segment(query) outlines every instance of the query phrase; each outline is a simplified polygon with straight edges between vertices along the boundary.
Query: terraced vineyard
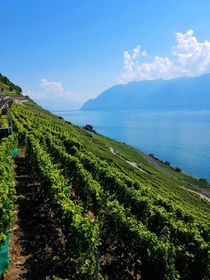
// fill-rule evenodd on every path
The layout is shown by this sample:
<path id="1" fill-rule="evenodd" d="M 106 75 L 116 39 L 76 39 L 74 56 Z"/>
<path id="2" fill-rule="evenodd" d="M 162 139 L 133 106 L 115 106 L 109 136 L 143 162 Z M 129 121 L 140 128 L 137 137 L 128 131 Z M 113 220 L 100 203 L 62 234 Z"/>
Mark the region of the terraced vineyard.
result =
<path id="1" fill-rule="evenodd" d="M 15 191 L 13 180 L 13 173 L 14 163 L 12 157 L 12 147 L 16 144 L 17 146 L 17 136 L 18 135 L 14 134 L 13 135 L 8 137 L 6 140 L 2 141 L 0 148 L 0 179 L 1 177 L 0 185 L 0 245 L 5 241 L 9 231 L 9 227 L 13 216 L 14 205 Z"/>
<path id="2" fill-rule="evenodd" d="M 14 141 L 18 138 L 19 147 L 26 149 L 26 157 L 29 165 L 35 174 L 45 201 L 45 207 L 59 233 L 60 242 L 63 252 L 61 256 L 53 255 L 51 248 L 47 248 L 51 253 L 52 265 L 45 265 L 43 269 L 47 275 L 55 276 L 65 279 L 96 279 L 97 261 L 96 255 L 99 255 L 99 279 L 210 279 L 210 262 L 209 258 L 210 240 L 210 219 L 209 202 L 200 198 L 197 194 L 190 192 L 188 188 L 208 188 L 209 186 L 201 183 L 197 180 L 188 176 L 163 167 L 171 176 L 156 169 L 146 160 L 143 154 L 126 145 L 73 125 L 47 112 L 35 105 L 25 103 L 24 105 L 13 105 L 12 110 L 13 125 L 15 133 L 1 144 L 0 157 L 4 165 L 0 164 L 0 171 L 8 184 L 1 183 L 0 194 L 0 203 L 6 211 L 0 212 L 1 237 L 0 241 L 4 239 L 11 223 L 14 200 L 14 188 L 12 182 L 12 162 L 11 157 L 5 157 L 4 148 L 8 149 L 8 145 L 15 145 Z M 128 163 L 135 161 L 137 168 Z M 37 265 L 39 262 L 39 255 L 37 255 Z"/>

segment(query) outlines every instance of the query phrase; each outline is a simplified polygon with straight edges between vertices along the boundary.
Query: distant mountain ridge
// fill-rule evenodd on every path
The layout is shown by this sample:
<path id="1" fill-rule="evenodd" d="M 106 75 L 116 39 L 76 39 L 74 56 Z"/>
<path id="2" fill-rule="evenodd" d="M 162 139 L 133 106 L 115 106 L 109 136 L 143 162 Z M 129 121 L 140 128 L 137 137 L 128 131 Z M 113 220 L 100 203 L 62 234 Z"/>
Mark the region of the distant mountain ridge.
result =
<path id="1" fill-rule="evenodd" d="M 210 109 L 210 74 L 206 74 L 198 77 L 186 77 L 169 80 L 147 80 L 136 82 L 132 82 L 125 85 L 116 85 L 103 92 L 97 97 L 84 103 L 81 110 L 137 110 L 139 109 L 144 110 L 155 109 L 160 110 L 183 109 L 181 110 L 190 109 L 200 109 L 198 110 L 206 109 Z"/>

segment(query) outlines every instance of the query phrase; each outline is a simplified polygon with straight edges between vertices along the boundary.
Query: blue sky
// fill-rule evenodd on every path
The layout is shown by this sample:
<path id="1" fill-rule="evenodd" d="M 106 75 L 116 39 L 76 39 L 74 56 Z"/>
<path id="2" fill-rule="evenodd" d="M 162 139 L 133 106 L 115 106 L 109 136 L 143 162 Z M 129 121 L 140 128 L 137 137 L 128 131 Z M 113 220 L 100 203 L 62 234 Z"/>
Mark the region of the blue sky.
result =
<path id="1" fill-rule="evenodd" d="M 204 73 L 209 71 L 208 57 L 209 53 L 210 29 L 210 0 L 199 1 L 193 0 L 154 0 L 150 1 L 142 0 L 103 0 L 59 0 L 3 0 L 1 4 L 1 15 L 0 20 L 1 32 L 0 55 L 0 72 L 22 87 L 24 91 L 30 95 L 41 104 L 51 109 L 77 109 L 86 99 L 97 96 L 103 90 L 119 82 L 127 82 L 135 80 L 162 78 L 172 78 L 184 75 L 195 75 Z M 180 63 L 180 52 L 183 57 L 183 51 L 187 58 L 192 53 L 197 60 L 192 65 L 192 59 Z"/>

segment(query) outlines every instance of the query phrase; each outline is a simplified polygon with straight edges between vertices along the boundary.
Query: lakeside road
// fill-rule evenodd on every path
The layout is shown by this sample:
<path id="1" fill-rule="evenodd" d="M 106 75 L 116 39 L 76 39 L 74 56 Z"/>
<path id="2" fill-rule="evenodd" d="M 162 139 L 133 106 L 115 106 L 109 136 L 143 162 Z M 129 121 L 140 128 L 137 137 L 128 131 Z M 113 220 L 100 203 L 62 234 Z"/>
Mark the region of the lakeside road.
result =
<path id="1" fill-rule="evenodd" d="M 158 161 L 147 154 L 143 152 L 138 150 L 138 151 L 144 158 L 145 159 L 155 167 L 155 169 L 159 170 L 160 171 L 166 175 L 174 178 L 176 177 L 174 176 L 169 172 L 164 169 L 158 162 Z"/>
<path id="2" fill-rule="evenodd" d="M 133 162 L 129 161 L 121 156 L 113 150 L 114 149 L 110 147 L 110 149 L 111 153 L 115 155 L 116 156 L 117 156 L 123 160 L 124 160 L 130 165 L 137 169 L 146 174 L 150 174 L 138 166 L 136 162 Z"/>
<path id="3" fill-rule="evenodd" d="M 168 176 L 171 177 L 176 180 L 181 182 L 183 182 L 178 179 L 172 174 L 163 168 L 159 162 L 158 161 L 147 154 L 139 150 L 135 150 L 141 155 L 142 155 L 145 160 L 146 160 L 156 169 Z M 197 186 L 190 183 L 188 183 L 190 186 L 194 188 L 198 188 L 198 191 L 193 190 L 182 186 L 179 187 L 183 189 L 200 196 L 200 198 L 201 198 L 210 202 L 210 193 L 197 187 Z M 129 161 L 117 153 L 116 153 L 112 147 L 109 147 L 110 150 L 112 154 L 120 158 L 125 161 L 130 165 L 144 173 L 149 175 L 149 173 L 144 170 L 138 166 L 139 165 L 135 162 L 133 162 Z"/>
<path id="4" fill-rule="evenodd" d="M 159 162 L 155 159 L 141 151 L 138 150 L 138 151 L 147 161 L 153 165 L 153 167 L 162 172 L 166 175 L 171 177 L 176 180 L 178 180 L 175 176 L 163 168 Z M 198 191 L 197 191 L 180 186 L 182 188 L 188 191 L 200 196 L 201 198 L 206 200 L 210 202 L 210 193 L 199 188 Z M 198 187 L 190 183 L 188 184 L 194 188 L 198 188 Z"/>

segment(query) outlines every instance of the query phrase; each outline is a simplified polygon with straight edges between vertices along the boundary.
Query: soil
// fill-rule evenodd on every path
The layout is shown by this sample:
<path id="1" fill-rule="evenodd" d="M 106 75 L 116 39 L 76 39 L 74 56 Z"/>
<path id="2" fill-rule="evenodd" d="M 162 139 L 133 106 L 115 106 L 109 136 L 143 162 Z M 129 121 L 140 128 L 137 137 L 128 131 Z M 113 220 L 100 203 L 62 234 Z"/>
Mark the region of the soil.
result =
<path id="1" fill-rule="evenodd" d="M 10 263 L 8 275 L 3 279 L 8 280 L 17 280 L 22 279 L 39 280 L 46 279 L 46 276 L 55 274 L 62 275 L 62 272 L 65 272 L 62 266 L 62 259 L 65 255 L 63 238 L 61 230 L 55 226 L 53 215 L 47 200 L 44 194 L 43 188 L 38 181 L 36 173 L 31 168 L 29 163 L 25 157 L 16 159 L 15 173 L 16 193 L 17 198 L 15 207 L 16 212 L 11 230 L 11 236 L 9 249 Z"/>

